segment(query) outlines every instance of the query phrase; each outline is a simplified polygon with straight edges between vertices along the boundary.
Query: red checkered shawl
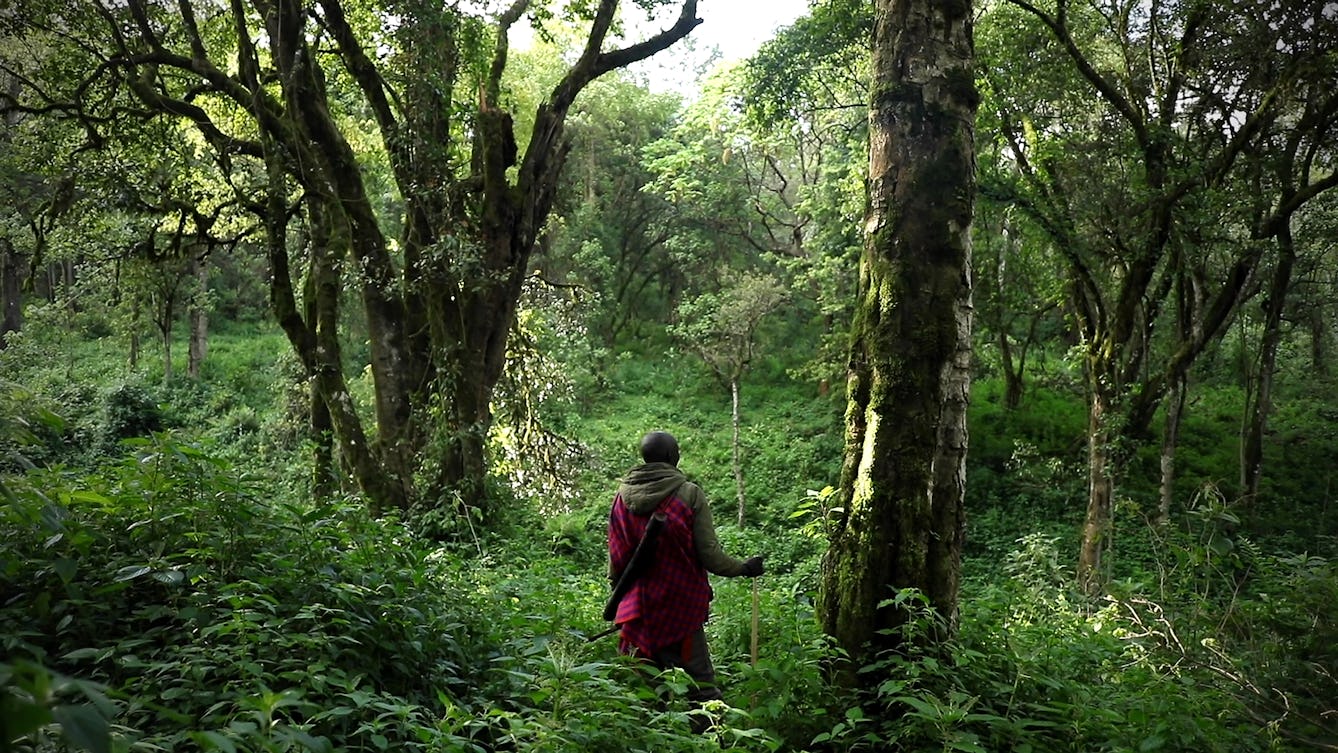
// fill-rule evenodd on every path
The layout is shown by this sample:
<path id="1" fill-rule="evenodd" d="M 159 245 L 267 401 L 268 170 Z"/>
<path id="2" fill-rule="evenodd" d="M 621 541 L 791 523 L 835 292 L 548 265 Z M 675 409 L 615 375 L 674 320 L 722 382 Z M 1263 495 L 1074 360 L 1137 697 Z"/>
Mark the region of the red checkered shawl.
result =
<path id="1" fill-rule="evenodd" d="M 698 560 L 693 537 L 694 512 L 675 492 L 662 502 L 656 510 L 666 515 L 666 523 L 657 540 L 655 561 L 620 602 L 615 621 L 621 628 L 620 651 L 631 654 L 634 649 L 646 656 L 652 656 L 658 649 L 678 643 L 700 628 L 706 620 L 712 593 L 706 571 Z M 650 518 L 632 513 L 618 494 L 614 501 L 610 516 L 608 544 L 614 574 L 621 572 L 635 549 Z"/>

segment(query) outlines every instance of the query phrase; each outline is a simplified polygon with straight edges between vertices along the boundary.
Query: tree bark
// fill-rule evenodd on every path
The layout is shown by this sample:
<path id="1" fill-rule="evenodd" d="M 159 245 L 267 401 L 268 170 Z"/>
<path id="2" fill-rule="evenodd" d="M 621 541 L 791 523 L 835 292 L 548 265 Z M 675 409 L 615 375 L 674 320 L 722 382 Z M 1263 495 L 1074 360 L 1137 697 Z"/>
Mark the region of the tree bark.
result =
<path id="1" fill-rule="evenodd" d="M 1001 365 L 1005 383 L 1004 398 L 1004 404 L 1007 409 L 1013 410 L 1020 406 L 1024 392 L 1025 384 L 1020 363 L 1015 365 L 1012 351 L 1011 340 L 1006 330 L 1001 328 L 998 333 L 997 338 L 1001 356 Z"/>
<path id="2" fill-rule="evenodd" d="M 1332 337 L 1328 323 L 1325 300 L 1312 300 L 1308 308 L 1308 322 L 1311 346 L 1310 351 L 1312 368 L 1317 376 L 1326 377 L 1330 375 L 1329 355 L 1330 341 Z"/>
<path id="3" fill-rule="evenodd" d="M 1154 523 L 1158 526 L 1163 526 L 1168 522 L 1174 501 L 1175 463 L 1183 411 L 1186 400 L 1187 385 L 1184 380 L 1179 380 L 1169 392 L 1166 402 L 1166 412 L 1160 454 L 1160 481 L 1158 510 Z"/>
<path id="4" fill-rule="evenodd" d="M 0 305 L 3 309 L 0 319 L 0 351 L 7 347 L 10 334 L 21 332 L 23 324 L 22 286 L 26 264 L 24 259 L 16 250 L 9 238 L 0 238 Z"/>
<path id="5" fill-rule="evenodd" d="M 330 411 L 314 381 L 309 388 L 309 430 L 311 435 L 312 449 L 311 492 L 313 499 L 320 501 L 329 499 L 338 489 L 335 467 L 333 432 L 333 425 Z"/>
<path id="6" fill-rule="evenodd" d="M 163 369 L 162 386 L 167 389 L 173 378 L 173 353 L 172 353 L 175 307 L 170 300 L 160 302 L 160 308 L 155 312 L 156 324 L 159 331 L 160 339 L 163 349 Z"/>
<path id="7" fill-rule="evenodd" d="M 974 194 L 974 115 L 978 100 L 973 77 L 972 11 L 969 2 L 938 3 L 927 0 L 876 0 L 875 10 L 868 205 L 849 368 L 844 460 L 840 491 L 844 506 L 824 562 L 820 611 L 823 627 L 857 663 L 901 644 L 900 628 L 913 616 L 912 603 L 889 601 L 905 589 L 919 589 L 942 622 L 928 639 L 941 641 L 955 629 L 962 538 L 971 327 L 970 232 Z"/>
<path id="8" fill-rule="evenodd" d="M 131 299 L 130 304 L 129 339 L 128 348 L 128 365 L 132 370 L 138 367 L 141 350 L 141 335 L 140 331 L 141 319 L 141 304 L 139 298 L 136 296 Z"/>
<path id="9" fill-rule="evenodd" d="M 1117 461 L 1112 456 L 1112 441 L 1116 438 L 1111 427 L 1112 397 L 1099 389 L 1089 396 L 1088 455 L 1089 495 L 1077 568 L 1079 584 L 1088 592 L 1097 592 L 1103 583 L 1103 567 L 1107 564 L 1105 555 L 1112 546 L 1113 527 L 1114 467 Z"/>
<path id="10" fill-rule="evenodd" d="M 23 324 L 22 289 L 26 265 L 25 260 L 15 247 L 11 238 L 7 236 L 0 236 L 0 351 L 7 347 L 10 333 L 21 332 Z M 11 110 L 5 112 L 3 118 L 4 132 L 0 134 L 0 143 L 7 144 L 12 140 L 12 134 L 22 120 L 19 112 Z M 22 91 L 20 78 L 0 72 L 0 79 L 10 100 L 17 100 Z"/>
<path id="11" fill-rule="evenodd" d="M 1247 407 L 1245 429 L 1241 444 L 1240 480 L 1242 501 L 1247 508 L 1257 499 L 1263 462 L 1263 445 L 1268 423 L 1268 416 L 1272 409 L 1272 389 L 1278 348 L 1282 337 L 1282 316 L 1295 262 L 1295 246 L 1288 221 L 1278 227 L 1277 236 L 1278 260 L 1263 308 L 1265 315 L 1257 363 L 1257 378 Z"/>
<path id="12" fill-rule="evenodd" d="M 188 376 L 194 380 L 199 380 L 201 367 L 207 355 L 208 343 L 208 322 L 207 299 L 209 270 L 207 253 L 202 251 L 193 255 L 192 262 L 193 271 L 197 284 L 192 297 L 189 316 Z"/>

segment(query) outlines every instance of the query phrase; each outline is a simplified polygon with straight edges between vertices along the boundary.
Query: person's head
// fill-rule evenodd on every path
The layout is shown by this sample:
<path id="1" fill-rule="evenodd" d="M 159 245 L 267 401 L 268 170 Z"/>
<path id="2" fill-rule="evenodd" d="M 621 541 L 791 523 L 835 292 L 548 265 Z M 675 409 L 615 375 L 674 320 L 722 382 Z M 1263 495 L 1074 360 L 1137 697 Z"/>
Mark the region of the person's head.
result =
<path id="1" fill-rule="evenodd" d="M 643 461 L 647 463 L 661 462 L 676 466 L 680 457 L 678 444 L 675 438 L 667 432 L 661 431 L 652 431 L 644 436 L 641 441 L 640 450 Z"/>

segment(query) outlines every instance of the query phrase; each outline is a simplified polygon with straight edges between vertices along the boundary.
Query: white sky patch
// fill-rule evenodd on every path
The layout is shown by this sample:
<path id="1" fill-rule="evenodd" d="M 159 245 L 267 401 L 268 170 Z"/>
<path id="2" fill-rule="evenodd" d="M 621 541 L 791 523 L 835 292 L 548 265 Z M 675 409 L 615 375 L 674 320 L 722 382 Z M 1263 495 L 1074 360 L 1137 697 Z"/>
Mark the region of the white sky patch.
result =
<path id="1" fill-rule="evenodd" d="M 808 0 L 701 0 L 698 15 L 705 21 L 693 33 L 701 43 L 719 47 L 726 61 L 740 60 L 753 54 L 762 43 L 772 38 L 778 28 L 791 24 L 794 20 L 808 11 Z"/>
<path id="2" fill-rule="evenodd" d="M 688 96 L 697 89 L 698 80 L 720 63 L 740 61 L 750 56 L 780 28 L 791 24 L 799 17 L 807 13 L 809 0 L 699 0 L 698 17 L 704 20 L 687 38 L 661 53 L 631 68 L 633 74 L 644 79 L 648 86 L 657 91 L 676 90 Z M 640 41 L 673 24 L 677 19 L 677 6 L 662 7 L 658 19 L 648 19 L 632 2 L 624 2 L 622 10 L 628 22 L 629 41 Z M 527 22 L 523 20 L 511 28 L 511 44 L 522 49 L 530 44 L 531 33 Z"/>
<path id="3" fill-rule="evenodd" d="M 765 42 L 773 38 L 778 29 L 789 25 L 808 12 L 808 0 L 699 0 L 697 16 L 704 21 L 683 41 L 631 69 L 634 74 L 644 76 L 653 90 L 676 90 L 686 95 L 696 92 L 699 79 L 719 64 L 735 62 L 748 58 Z M 651 32 L 668 26 L 675 18 L 667 17 L 657 24 L 649 24 L 647 31 Z M 626 4 L 625 13 L 639 13 L 632 4 Z M 640 25 L 634 20 L 630 25 L 635 29 Z"/>

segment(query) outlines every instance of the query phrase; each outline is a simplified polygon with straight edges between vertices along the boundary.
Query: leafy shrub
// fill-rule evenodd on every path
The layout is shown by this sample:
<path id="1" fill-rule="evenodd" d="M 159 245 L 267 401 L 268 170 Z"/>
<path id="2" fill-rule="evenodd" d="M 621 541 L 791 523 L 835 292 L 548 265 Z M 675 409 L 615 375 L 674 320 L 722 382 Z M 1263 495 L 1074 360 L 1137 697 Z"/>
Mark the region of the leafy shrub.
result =
<path id="1" fill-rule="evenodd" d="M 822 750 L 955 751 L 1220 751 L 1227 753 L 1305 749 L 1287 741 L 1323 739 L 1327 735 L 1317 698 L 1333 690 L 1332 682 L 1314 674 L 1311 683 L 1296 683 L 1296 668 L 1270 673 L 1268 665 L 1294 652 L 1295 646 L 1280 648 L 1274 657 L 1238 642 L 1205 612 L 1195 612 L 1194 602 L 1171 595 L 1160 603 L 1137 593 L 1114 595 L 1096 605 L 1078 591 L 1053 538 L 1030 535 L 1007 558 L 1005 580 L 969 581 L 964 589 L 958 637 L 941 647 L 924 640 L 938 619 L 915 591 L 901 591 L 896 597 L 904 605 L 918 605 L 915 617 L 903 627 L 903 650 L 885 654 L 861 670 L 866 690 L 843 712 L 832 709 L 830 727 L 813 740 Z M 1320 591 L 1317 601 L 1332 595 L 1332 573 L 1321 563 L 1310 561 L 1292 574 Z M 1301 620 L 1324 620 L 1331 607 L 1321 607 Z M 1266 698 L 1280 692 L 1300 719 L 1288 719 L 1282 698 Z M 1255 693 L 1260 687 L 1273 687 L 1272 693 Z"/>
<path id="2" fill-rule="evenodd" d="M 55 455 L 65 433 L 65 423 L 45 401 L 37 399 L 32 393 L 19 385 L 0 381 L 0 472 L 7 470 L 15 471 L 35 467 Z"/>
<path id="3" fill-rule="evenodd" d="M 127 738 L 170 748 L 187 743 L 193 733 L 221 735 L 239 747 L 252 737 L 269 741 L 279 724 L 295 739 L 339 739 L 347 749 L 379 749 L 381 739 L 417 744 L 409 719 L 441 709 L 442 699 L 467 688 L 478 669 L 467 638 L 473 618 L 465 599 L 447 600 L 460 584 L 397 526 L 368 520 L 360 507 L 344 505 L 313 509 L 266 503 L 255 489 L 220 462 L 162 435 L 138 442 L 137 454 L 102 478 L 70 479 L 38 472 L 14 484 L 15 503 L 2 513 L 4 566 L 0 589 L 11 595 L 0 613 L 5 655 L 27 657 L 68 676 L 97 680 L 123 705 L 118 720 Z"/>
<path id="4" fill-rule="evenodd" d="M 163 428 L 163 415 L 154 396 L 144 387 L 136 384 L 124 383 L 110 390 L 105 397 L 105 414 L 103 424 L 103 435 L 106 442 L 112 444 L 119 440 L 132 437 L 144 437 Z"/>

